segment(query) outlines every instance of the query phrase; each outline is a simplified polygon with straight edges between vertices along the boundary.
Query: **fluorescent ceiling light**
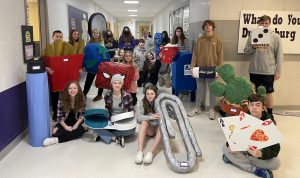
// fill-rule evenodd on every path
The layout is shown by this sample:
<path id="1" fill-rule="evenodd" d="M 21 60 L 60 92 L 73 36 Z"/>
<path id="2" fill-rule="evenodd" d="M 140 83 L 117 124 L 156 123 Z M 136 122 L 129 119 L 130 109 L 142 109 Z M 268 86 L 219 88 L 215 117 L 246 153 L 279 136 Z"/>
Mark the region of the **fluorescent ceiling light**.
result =
<path id="1" fill-rule="evenodd" d="M 135 17 L 139 15 L 133 14 L 128 16 Z"/>
<path id="2" fill-rule="evenodd" d="M 138 4 L 140 2 L 138 1 L 124 1 L 125 4 Z"/>
<path id="3" fill-rule="evenodd" d="M 137 12 L 139 10 L 126 10 L 129 12 Z"/>

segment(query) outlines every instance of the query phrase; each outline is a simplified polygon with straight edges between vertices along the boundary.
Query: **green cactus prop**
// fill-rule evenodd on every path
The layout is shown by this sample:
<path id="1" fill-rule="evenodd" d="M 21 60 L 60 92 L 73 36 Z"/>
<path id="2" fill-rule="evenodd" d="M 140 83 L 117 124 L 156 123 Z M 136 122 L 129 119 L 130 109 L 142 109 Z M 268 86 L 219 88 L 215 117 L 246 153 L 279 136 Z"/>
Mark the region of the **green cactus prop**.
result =
<path id="1" fill-rule="evenodd" d="M 225 97 L 227 101 L 233 104 L 242 105 L 242 102 L 248 98 L 252 93 L 253 95 L 253 88 L 251 83 L 249 79 L 242 77 L 235 77 L 235 73 L 234 69 L 231 65 L 227 64 L 224 65 L 216 68 L 216 71 L 226 84 L 226 85 L 222 83 L 216 82 L 214 82 L 209 86 L 211 94 L 218 97 Z"/>

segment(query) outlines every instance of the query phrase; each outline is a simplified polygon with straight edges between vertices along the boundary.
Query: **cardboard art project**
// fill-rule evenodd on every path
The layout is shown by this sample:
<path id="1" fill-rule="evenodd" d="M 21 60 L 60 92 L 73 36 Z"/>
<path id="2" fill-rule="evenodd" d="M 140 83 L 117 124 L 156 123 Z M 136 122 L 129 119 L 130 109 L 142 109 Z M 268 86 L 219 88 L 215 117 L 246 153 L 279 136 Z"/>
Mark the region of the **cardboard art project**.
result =
<path id="1" fill-rule="evenodd" d="M 253 147 L 259 149 L 261 149 L 281 142 L 282 136 L 277 128 L 271 120 L 262 121 L 248 114 L 241 112 L 238 116 L 234 116 L 221 118 L 218 119 L 223 132 L 230 147 L 231 151 L 246 151 L 249 147 Z"/>
<path id="2" fill-rule="evenodd" d="M 196 78 L 215 78 L 216 76 L 216 70 L 215 72 L 216 67 L 194 67 L 192 70 L 193 76 Z"/>
<path id="3" fill-rule="evenodd" d="M 125 77 L 123 81 L 123 89 L 126 90 L 129 88 L 133 79 L 135 71 L 134 70 L 133 66 L 129 65 L 116 63 L 112 62 L 102 62 L 99 67 L 98 73 L 97 74 L 95 83 L 96 87 L 100 88 L 111 89 L 111 85 L 110 80 L 111 82 L 111 77 L 116 74 L 119 74 Z"/>
<path id="4" fill-rule="evenodd" d="M 90 43 L 92 44 L 87 44 L 85 48 L 84 49 L 84 54 L 82 66 L 86 69 L 86 71 L 93 74 L 97 74 L 99 66 L 101 62 L 108 62 L 110 61 L 110 57 L 108 52 L 106 48 L 104 46 L 97 43 Z"/>
<path id="5" fill-rule="evenodd" d="M 91 110 L 86 111 L 84 117 L 85 117 L 84 122 L 87 126 L 88 127 L 94 129 L 104 129 L 123 130 L 129 130 L 134 128 L 138 125 L 134 116 L 134 111 L 122 113 L 122 114 L 115 115 L 113 116 L 109 119 L 109 115 L 107 110 L 103 109 L 93 109 Z"/>
<path id="6" fill-rule="evenodd" d="M 77 55 L 57 56 L 50 57 L 48 56 L 44 56 L 43 58 L 47 67 L 51 68 L 54 72 L 53 74 L 48 74 L 48 79 L 50 86 L 50 90 L 53 91 L 63 91 L 63 90 L 66 85 L 70 80 L 74 80 L 79 81 L 80 74 L 80 70 L 82 65 L 83 58 L 83 54 L 77 54 Z"/>
<path id="7" fill-rule="evenodd" d="M 266 45 L 268 45 L 270 42 L 270 31 L 272 31 L 268 28 L 259 27 L 259 28 L 252 29 L 251 34 L 251 44 Z"/>
<path id="8" fill-rule="evenodd" d="M 281 142 L 283 138 L 283 137 L 271 119 L 269 119 L 265 121 L 255 125 L 239 130 L 235 133 L 233 134 L 231 139 L 235 142 L 239 144 L 243 149 L 247 149 L 250 147 L 252 147 L 256 149 L 261 149 Z"/>
<path id="9" fill-rule="evenodd" d="M 177 54 L 179 52 L 179 48 L 178 45 L 174 45 L 168 44 L 167 45 L 162 47 L 160 52 L 161 54 L 161 62 L 164 64 L 168 64 L 172 63 L 173 59 Z"/>

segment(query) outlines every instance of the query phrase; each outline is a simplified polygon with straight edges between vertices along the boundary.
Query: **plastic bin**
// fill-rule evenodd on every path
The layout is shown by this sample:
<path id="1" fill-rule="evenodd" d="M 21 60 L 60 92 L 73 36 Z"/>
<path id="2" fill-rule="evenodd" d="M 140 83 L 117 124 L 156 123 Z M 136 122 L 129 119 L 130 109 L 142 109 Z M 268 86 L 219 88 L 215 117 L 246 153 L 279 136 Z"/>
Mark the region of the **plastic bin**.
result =
<path id="1" fill-rule="evenodd" d="M 162 57 L 161 62 L 164 64 L 168 64 L 172 63 L 172 62 L 174 58 L 177 54 L 179 51 L 179 47 L 175 47 L 165 46 L 161 48 Z"/>

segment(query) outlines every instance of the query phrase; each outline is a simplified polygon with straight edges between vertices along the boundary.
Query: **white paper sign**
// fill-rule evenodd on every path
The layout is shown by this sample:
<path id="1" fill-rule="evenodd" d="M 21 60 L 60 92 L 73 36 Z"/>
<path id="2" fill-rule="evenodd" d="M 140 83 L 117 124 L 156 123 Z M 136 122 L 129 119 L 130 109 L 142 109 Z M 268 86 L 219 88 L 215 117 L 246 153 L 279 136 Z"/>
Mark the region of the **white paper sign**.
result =
<path id="1" fill-rule="evenodd" d="M 270 29 L 280 35 L 284 54 L 300 54 L 300 48 L 297 46 L 300 46 L 300 11 L 268 11 L 246 10 L 242 10 L 240 14 L 240 19 L 238 49 L 238 53 L 244 53 L 244 49 L 249 35 L 250 35 L 252 29 L 257 28 L 258 26 L 257 22 L 262 15 L 267 15 L 271 17 L 271 22 Z"/>

